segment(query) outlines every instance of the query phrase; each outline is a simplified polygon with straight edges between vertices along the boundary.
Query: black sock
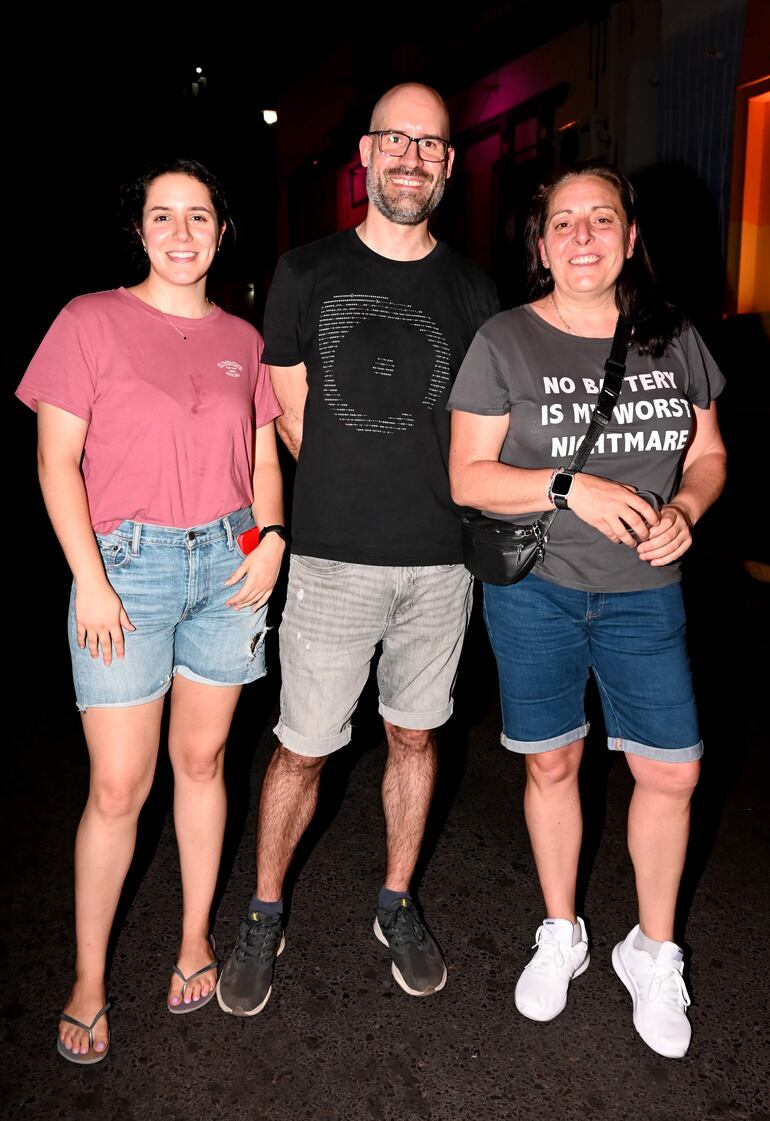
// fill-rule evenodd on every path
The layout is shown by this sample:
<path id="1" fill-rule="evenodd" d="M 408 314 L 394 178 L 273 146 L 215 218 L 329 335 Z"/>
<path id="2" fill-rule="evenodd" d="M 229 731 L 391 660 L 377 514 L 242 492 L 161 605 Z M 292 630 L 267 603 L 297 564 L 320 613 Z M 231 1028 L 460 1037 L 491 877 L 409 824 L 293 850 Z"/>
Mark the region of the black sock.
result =
<path id="1" fill-rule="evenodd" d="M 411 896 L 409 890 L 401 892 L 393 891 L 383 886 L 380 890 L 378 896 L 377 906 L 381 908 L 391 909 L 398 901 L 405 898 L 411 901 Z"/>
<path id="2" fill-rule="evenodd" d="M 248 909 L 248 917 L 253 920 L 255 919 L 255 912 L 259 912 L 266 916 L 270 916 L 283 913 L 283 903 L 282 899 L 272 902 L 261 901 L 255 894 L 250 901 Z"/>

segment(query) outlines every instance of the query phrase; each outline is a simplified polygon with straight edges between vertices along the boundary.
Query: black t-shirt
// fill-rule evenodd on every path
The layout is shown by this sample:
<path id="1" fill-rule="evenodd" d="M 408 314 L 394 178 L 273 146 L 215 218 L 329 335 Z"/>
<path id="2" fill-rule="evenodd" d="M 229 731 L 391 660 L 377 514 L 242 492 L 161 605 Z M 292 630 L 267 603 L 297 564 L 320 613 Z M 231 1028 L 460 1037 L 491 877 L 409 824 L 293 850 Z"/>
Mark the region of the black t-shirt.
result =
<path id="1" fill-rule="evenodd" d="M 431 565 L 461 562 L 460 524 L 448 485 L 449 418 L 445 408 L 453 380 L 477 328 L 498 310 L 494 283 L 471 262 L 441 242 L 423 259 L 407 262 L 390 260 L 371 251 L 351 229 L 289 252 L 279 261 L 266 306 L 264 362 L 276 366 L 306 365 L 308 385 L 302 444 L 296 472 L 293 519 L 293 549 L 301 554 L 349 562 L 389 565 Z"/>

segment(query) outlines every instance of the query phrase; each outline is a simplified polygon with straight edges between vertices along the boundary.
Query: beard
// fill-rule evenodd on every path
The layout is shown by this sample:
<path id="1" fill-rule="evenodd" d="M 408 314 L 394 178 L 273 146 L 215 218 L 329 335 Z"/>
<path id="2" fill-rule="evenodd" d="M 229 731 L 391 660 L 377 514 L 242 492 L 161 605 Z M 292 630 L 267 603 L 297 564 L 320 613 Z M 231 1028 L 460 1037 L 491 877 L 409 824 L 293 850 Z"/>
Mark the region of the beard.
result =
<path id="1" fill-rule="evenodd" d="M 371 162 L 367 169 L 367 192 L 369 200 L 385 218 L 397 224 L 410 225 L 418 225 L 425 221 L 432 212 L 437 207 L 443 196 L 446 180 L 446 167 L 442 165 L 436 177 L 431 190 L 426 193 L 421 192 L 419 197 L 415 197 L 411 190 L 404 190 L 390 184 L 389 179 L 394 176 L 406 176 L 419 178 L 424 182 L 429 182 L 429 176 L 413 168 L 393 168 L 378 174 Z"/>

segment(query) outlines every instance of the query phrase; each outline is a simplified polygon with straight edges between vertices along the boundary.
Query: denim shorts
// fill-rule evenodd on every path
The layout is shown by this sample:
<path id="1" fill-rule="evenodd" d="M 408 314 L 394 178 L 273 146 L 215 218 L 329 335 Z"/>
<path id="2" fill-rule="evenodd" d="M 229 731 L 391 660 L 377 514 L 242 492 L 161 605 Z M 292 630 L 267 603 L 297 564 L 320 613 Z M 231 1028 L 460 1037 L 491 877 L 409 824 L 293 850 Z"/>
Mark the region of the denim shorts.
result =
<path id="1" fill-rule="evenodd" d="M 100 653 L 96 660 L 76 643 L 75 585 L 70 598 L 69 639 L 77 705 L 81 712 L 91 707 L 126 707 L 150 702 L 167 692 L 176 673 L 194 681 L 217 686 L 242 685 L 265 675 L 264 637 L 267 606 L 254 613 L 246 607 L 238 611 L 225 605 L 239 585 L 224 587 L 224 582 L 245 559 L 236 541 L 237 535 L 254 525 L 251 509 L 247 508 L 190 530 L 124 521 L 111 534 L 96 534 L 108 580 L 120 598 L 135 631 L 125 630 L 125 657 L 105 666 Z"/>
<path id="2" fill-rule="evenodd" d="M 684 762 L 701 758 L 702 750 L 686 646 L 684 610 L 680 584 L 636 592 L 594 593 L 562 587 L 531 574 L 518 584 L 505 586 L 484 585 L 484 615 L 498 667 L 503 717 L 502 745 L 518 753 L 538 753 L 564 747 L 588 733 L 583 702 L 589 671 L 593 671 L 601 699 L 609 748 L 661 761 Z"/>
<path id="3" fill-rule="evenodd" d="M 279 636 L 282 679 L 280 719 L 275 731 L 284 747 L 304 756 L 326 756 L 351 740 L 351 718 L 367 680 L 377 644 L 382 641 L 382 652 L 377 671 L 380 713 L 390 724 L 409 729 L 432 729 L 446 723 L 452 712 L 452 693 L 472 603 L 470 575 L 462 565 L 399 567 L 366 565 L 295 555 L 291 557 L 286 603 Z"/>

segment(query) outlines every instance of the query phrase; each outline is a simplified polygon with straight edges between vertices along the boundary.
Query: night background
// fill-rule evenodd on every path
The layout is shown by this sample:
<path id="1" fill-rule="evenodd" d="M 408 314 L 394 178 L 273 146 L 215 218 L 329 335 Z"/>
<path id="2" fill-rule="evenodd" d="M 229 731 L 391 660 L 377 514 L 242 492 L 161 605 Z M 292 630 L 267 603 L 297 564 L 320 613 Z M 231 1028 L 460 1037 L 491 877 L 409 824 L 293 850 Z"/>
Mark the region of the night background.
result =
<path id="1" fill-rule="evenodd" d="M 2 813 L 5 820 L 3 1062 L 0 1066 L 0 1118 L 142 1119 L 388 1121 L 392 1118 L 648 1118 L 657 1121 L 770 1121 L 767 948 L 768 904 L 768 639 L 770 559 L 764 504 L 770 398 L 770 7 L 766 0 L 624 0 L 542 4 L 521 0 L 470 7 L 464 20 L 438 5 L 374 12 L 163 11 L 45 17 L 20 13 L 3 59 L 5 173 L 7 489 L 11 510 L 24 510 L 25 557 L 11 568 L 8 715 Z M 423 1002 L 397 991 L 370 928 L 383 854 L 379 785 L 384 751 L 374 689 L 360 702 L 352 745 L 329 760 L 322 783 L 322 804 L 291 873 L 286 952 L 277 965 L 275 994 L 263 1015 L 245 1023 L 220 1014 L 215 1003 L 178 1023 L 162 1007 L 177 937 L 180 892 L 166 759 L 140 823 L 139 847 L 118 917 L 111 974 L 111 1051 L 96 1069 L 70 1067 L 55 1054 L 56 1017 L 69 986 L 74 947 L 71 848 L 87 788 L 87 758 L 72 693 L 65 627 L 69 574 L 38 494 L 35 464 L 35 418 L 11 394 L 52 319 L 73 296 L 140 280 L 117 222 L 119 187 L 155 157 L 188 156 L 208 165 L 227 186 L 237 233 L 219 256 L 208 288 L 214 301 L 260 326 L 265 292 L 281 251 L 361 221 L 366 210 L 356 148 L 378 95 L 404 79 L 433 84 L 449 103 L 458 158 L 433 230 L 493 273 L 506 307 L 525 299 L 520 231 L 533 189 L 555 164 L 604 155 L 632 177 L 639 193 L 645 239 L 667 293 L 682 302 L 729 378 L 720 409 L 730 461 L 728 491 L 701 525 L 686 567 L 689 631 L 706 752 L 679 918 L 694 1035 L 688 1058 L 672 1063 L 647 1050 L 633 1031 L 627 997 L 608 964 L 611 947 L 633 921 L 633 881 L 623 833 L 630 782 L 623 760 L 609 759 L 597 716 L 583 768 L 586 827 L 582 898 L 593 937 L 593 963 L 554 1024 L 538 1025 L 517 1015 L 512 992 L 542 907 L 521 809 L 523 767 L 500 748 L 497 685 L 479 609 L 475 611 L 460 673 L 455 716 L 441 735 L 441 773 L 416 889 L 450 967 L 446 992 Z M 272 747 L 279 684 L 275 641 L 267 679 L 243 693 L 228 747 L 229 820 L 215 928 L 227 951 L 253 883 L 253 842 L 259 785 Z"/>

